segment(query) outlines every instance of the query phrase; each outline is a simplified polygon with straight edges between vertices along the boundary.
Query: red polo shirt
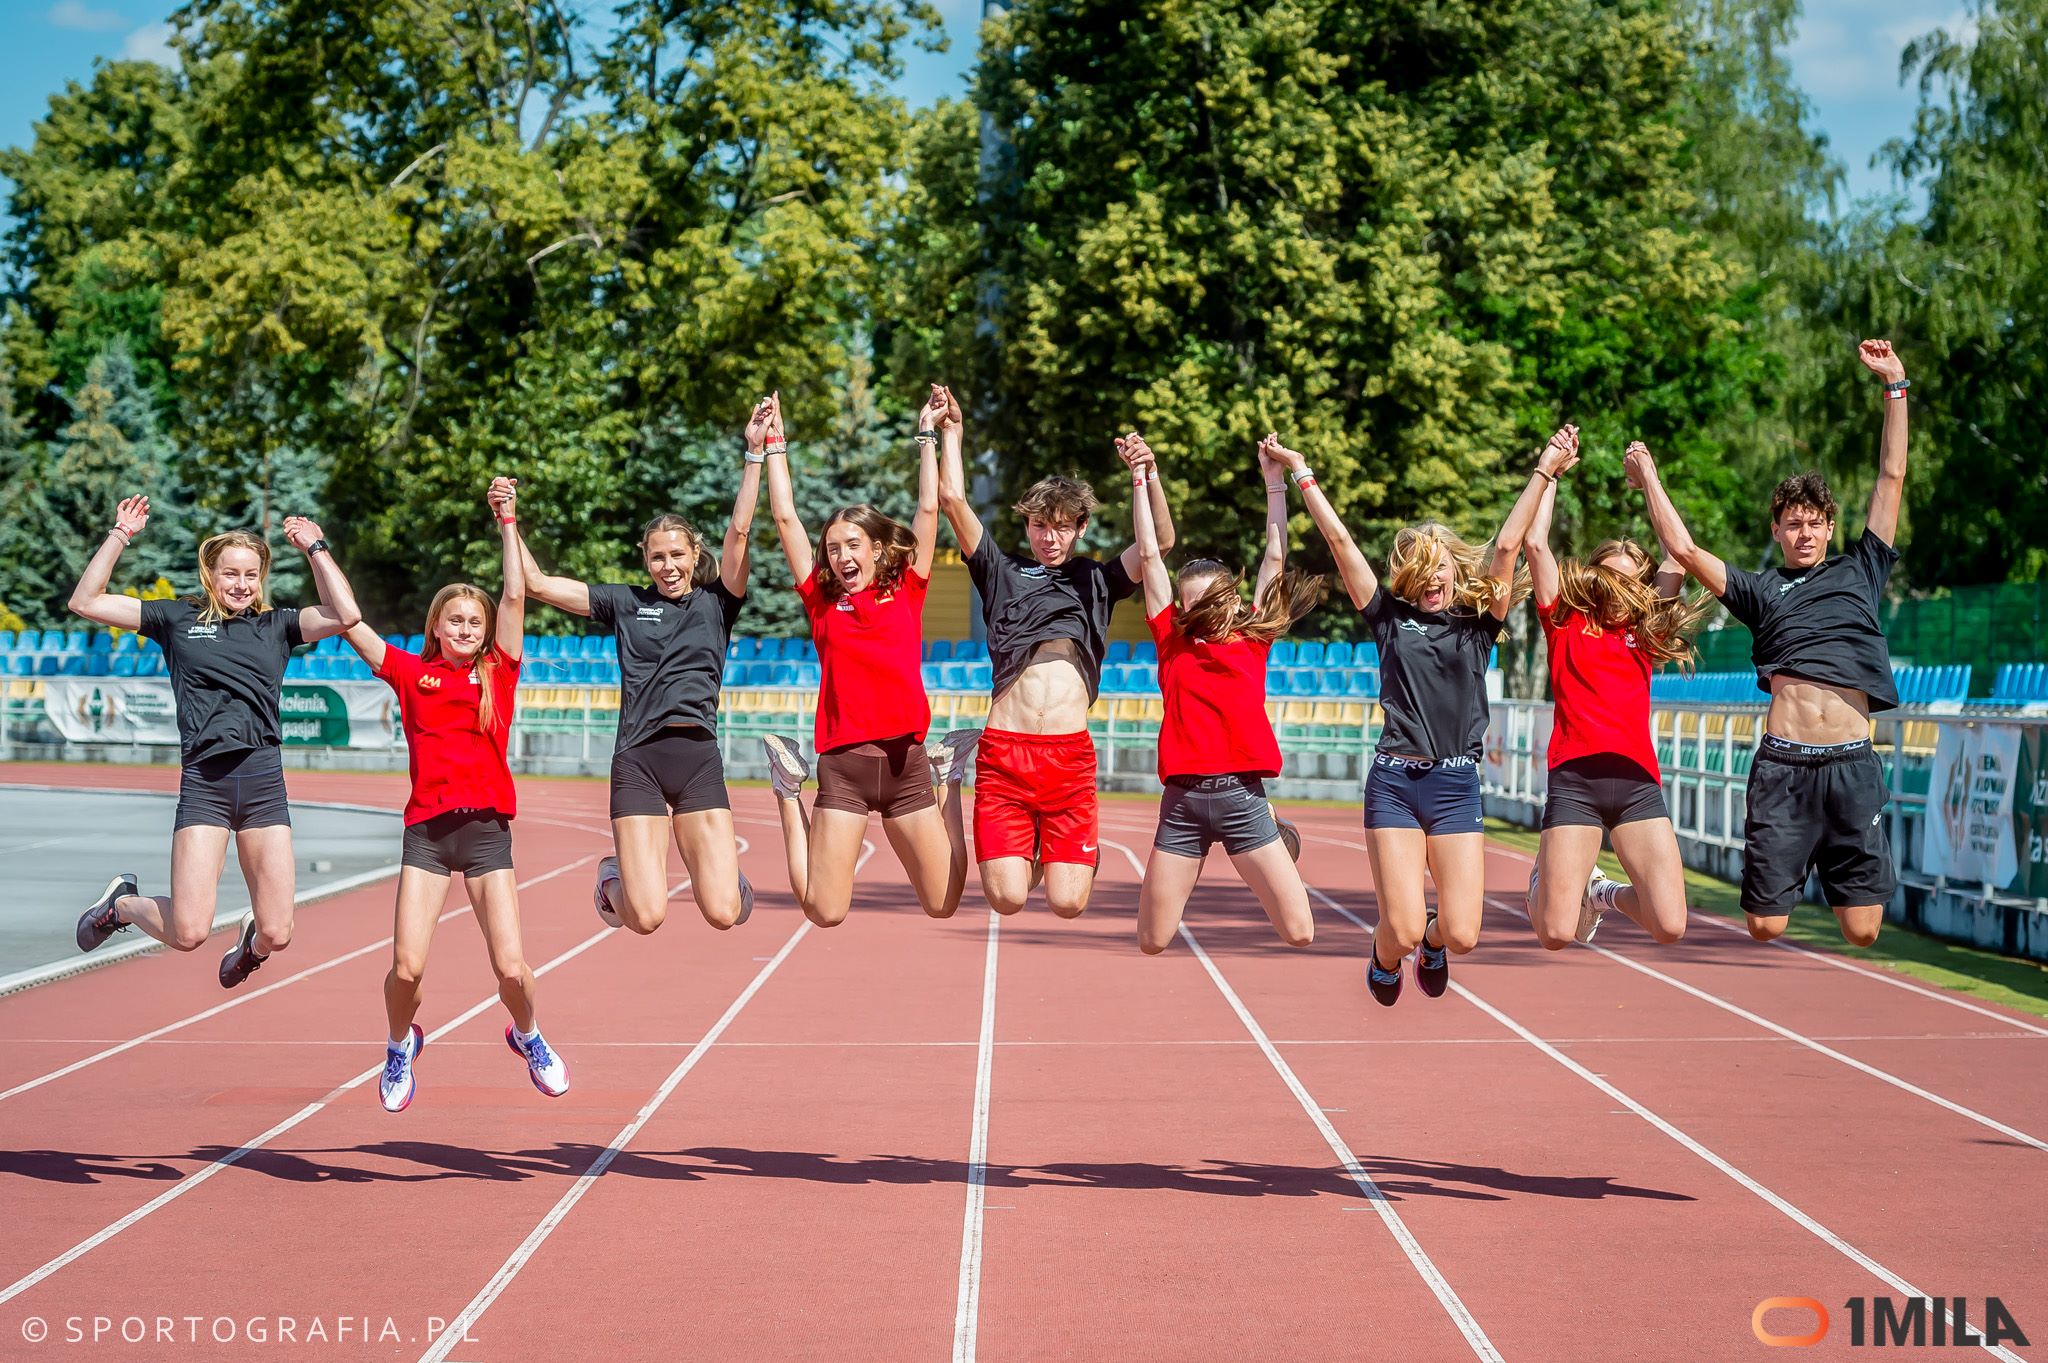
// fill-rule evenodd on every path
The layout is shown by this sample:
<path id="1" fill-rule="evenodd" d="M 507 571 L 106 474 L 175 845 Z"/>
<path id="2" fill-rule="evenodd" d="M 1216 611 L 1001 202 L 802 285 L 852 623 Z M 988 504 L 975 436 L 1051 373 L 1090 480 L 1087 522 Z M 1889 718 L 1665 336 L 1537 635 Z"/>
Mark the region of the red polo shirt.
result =
<path id="1" fill-rule="evenodd" d="M 521 663 L 493 645 L 493 718 L 488 733 L 480 725 L 481 688 L 473 665 L 458 665 L 443 657 L 428 662 L 413 653 L 387 645 L 377 675 L 394 689 L 408 746 L 412 788 L 403 819 L 408 827 L 455 809 L 488 809 L 512 818 L 516 813 L 515 791 L 506 756 Z"/>

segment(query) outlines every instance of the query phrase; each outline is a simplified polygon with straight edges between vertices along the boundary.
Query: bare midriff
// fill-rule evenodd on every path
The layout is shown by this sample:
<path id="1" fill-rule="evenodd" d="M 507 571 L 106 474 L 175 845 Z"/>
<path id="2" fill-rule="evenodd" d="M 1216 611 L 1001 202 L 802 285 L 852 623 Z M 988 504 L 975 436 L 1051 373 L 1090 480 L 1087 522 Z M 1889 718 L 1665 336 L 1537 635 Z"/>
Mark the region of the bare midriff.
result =
<path id="1" fill-rule="evenodd" d="M 1848 743 L 1867 738 L 1870 734 L 1869 699 L 1863 692 L 1778 673 L 1770 678 L 1772 695 L 1766 728 L 1771 735 L 1793 742 L 1819 746 Z"/>
<path id="2" fill-rule="evenodd" d="M 1035 647 L 1024 670 L 993 701 L 988 720 L 988 728 L 1023 734 L 1048 735 L 1077 733 L 1086 730 L 1090 701 L 1082 670 L 1082 646 L 1076 641 L 1062 639 L 1043 642 Z"/>

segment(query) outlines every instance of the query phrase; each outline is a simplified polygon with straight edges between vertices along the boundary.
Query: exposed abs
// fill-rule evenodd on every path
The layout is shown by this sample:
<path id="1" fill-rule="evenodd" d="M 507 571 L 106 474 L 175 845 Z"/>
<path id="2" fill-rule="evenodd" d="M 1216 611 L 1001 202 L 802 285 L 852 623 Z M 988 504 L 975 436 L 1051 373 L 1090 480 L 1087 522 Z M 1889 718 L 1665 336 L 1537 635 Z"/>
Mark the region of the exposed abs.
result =
<path id="1" fill-rule="evenodd" d="M 1070 639 L 1045 641 L 1035 647 L 1025 668 L 1007 688 L 994 698 L 987 724 L 992 728 L 1026 734 L 1064 734 L 1085 730 L 1090 700 L 1081 668 L 1082 645 Z"/>
<path id="2" fill-rule="evenodd" d="M 1767 722 L 1768 732 L 1787 740 L 1819 746 L 1853 742 L 1870 736 L 1869 698 L 1862 692 L 1780 673 L 1771 678 L 1772 697 Z"/>

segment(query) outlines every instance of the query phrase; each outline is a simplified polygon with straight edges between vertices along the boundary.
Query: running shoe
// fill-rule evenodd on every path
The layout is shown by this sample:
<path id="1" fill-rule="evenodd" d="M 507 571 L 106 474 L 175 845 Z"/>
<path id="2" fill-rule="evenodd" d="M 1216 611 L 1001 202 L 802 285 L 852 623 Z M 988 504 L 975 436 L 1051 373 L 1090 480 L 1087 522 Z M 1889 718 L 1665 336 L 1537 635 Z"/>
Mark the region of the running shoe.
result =
<path id="1" fill-rule="evenodd" d="M 1402 976 L 1399 964 L 1391 970 L 1383 969 L 1378 962 L 1376 950 L 1371 950 L 1369 956 L 1367 980 L 1369 991 L 1374 999 L 1383 1006 L 1393 1006 L 1399 997 L 1402 989 Z"/>
<path id="2" fill-rule="evenodd" d="M 1529 877 L 1525 905 L 1528 914 L 1533 921 L 1538 908 L 1539 878 L 1540 866 L 1533 864 Z"/>
<path id="3" fill-rule="evenodd" d="M 267 956 L 257 952 L 254 947 L 256 928 L 255 916 L 252 910 L 245 915 L 241 923 L 236 945 L 224 954 L 219 970 L 219 979 L 222 987 L 232 989 L 244 981 L 267 960 Z"/>
<path id="4" fill-rule="evenodd" d="M 1447 987 L 1449 975 L 1448 952 L 1446 947 L 1430 947 L 1425 931 L 1424 941 L 1417 948 L 1415 973 L 1418 985 L 1426 995 L 1433 998 L 1442 996 Z M 1427 924 L 1435 924 L 1438 915 L 1431 911 L 1426 919 Z"/>
<path id="5" fill-rule="evenodd" d="M 566 1064 L 548 1045 L 543 1036 L 536 1032 L 531 1042 L 522 1043 L 513 1025 L 508 1024 L 505 1033 L 507 1044 L 527 1062 L 531 1079 L 536 1089 L 546 1096 L 559 1098 L 570 1089 Z"/>
<path id="6" fill-rule="evenodd" d="M 380 1079 L 380 1094 L 386 1112 L 396 1113 L 404 1111 L 413 1099 L 416 1091 L 415 1064 L 424 1047 L 424 1035 L 417 1023 L 410 1026 L 408 1038 L 402 1046 L 394 1047 L 387 1043 L 387 1060 Z"/>
<path id="7" fill-rule="evenodd" d="M 983 730 L 978 726 L 951 730 L 936 744 L 928 745 L 928 752 L 932 759 L 936 784 L 958 784 L 966 775 Z"/>
<path id="8" fill-rule="evenodd" d="M 769 772 L 774 795 L 779 800 L 791 800 L 797 797 L 803 783 L 810 776 L 810 770 L 794 743 L 780 735 L 770 734 L 763 737 L 762 742 L 767 755 Z"/>
<path id="9" fill-rule="evenodd" d="M 76 934 L 77 945 L 82 952 L 92 952 L 117 932 L 125 931 L 130 925 L 118 918 L 116 906 L 121 897 L 138 894 L 138 882 L 132 873 L 122 873 L 114 878 L 98 900 L 82 914 L 77 923 Z"/>
<path id="10" fill-rule="evenodd" d="M 754 907 L 755 899 L 754 889 L 744 872 L 739 872 L 739 890 L 741 905 L 740 911 L 734 922 L 735 927 L 746 923 L 750 917 Z"/>
<path id="11" fill-rule="evenodd" d="M 1580 913 L 1574 939 L 1581 944 L 1591 943 L 1606 909 L 1612 905 L 1612 894 L 1619 884 L 1608 877 L 1596 864 L 1589 875 L 1585 892 L 1582 898 Z"/>
<path id="12" fill-rule="evenodd" d="M 623 896 L 623 888 L 616 856 L 607 856 L 600 860 L 593 896 L 593 903 L 597 913 L 608 927 L 618 928 L 623 926 L 614 906 L 616 899 Z"/>
<path id="13" fill-rule="evenodd" d="M 1287 820 L 1280 818 L 1276 814 L 1275 819 L 1281 840 L 1293 861 L 1299 863 L 1301 840 L 1298 828 Z"/>

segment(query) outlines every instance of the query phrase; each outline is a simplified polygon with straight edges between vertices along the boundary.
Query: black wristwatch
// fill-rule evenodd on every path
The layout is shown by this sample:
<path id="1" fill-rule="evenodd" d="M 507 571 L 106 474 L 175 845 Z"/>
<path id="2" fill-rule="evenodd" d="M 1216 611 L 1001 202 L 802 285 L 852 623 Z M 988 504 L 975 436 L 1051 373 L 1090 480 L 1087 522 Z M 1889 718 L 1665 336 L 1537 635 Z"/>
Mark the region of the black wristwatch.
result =
<path id="1" fill-rule="evenodd" d="M 311 544 L 307 546 L 304 552 L 309 558 L 315 554 L 322 552 L 332 552 L 328 541 L 324 537 L 316 540 Z"/>

